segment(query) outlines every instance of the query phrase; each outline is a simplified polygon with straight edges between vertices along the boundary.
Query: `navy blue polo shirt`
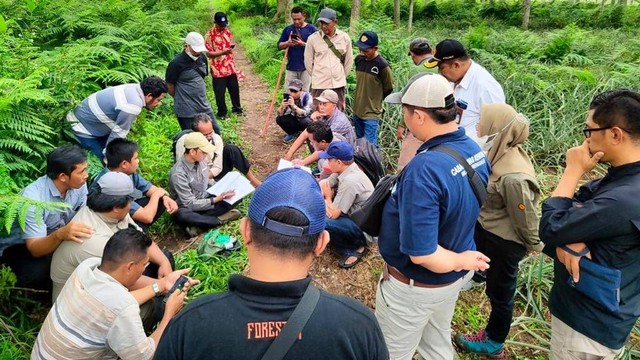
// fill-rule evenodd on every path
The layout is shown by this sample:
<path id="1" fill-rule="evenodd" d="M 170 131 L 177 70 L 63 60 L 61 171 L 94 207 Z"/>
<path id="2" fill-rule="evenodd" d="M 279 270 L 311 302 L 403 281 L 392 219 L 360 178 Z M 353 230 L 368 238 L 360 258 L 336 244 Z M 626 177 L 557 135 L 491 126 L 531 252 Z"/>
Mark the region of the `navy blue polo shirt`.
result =
<path id="1" fill-rule="evenodd" d="M 408 164 L 386 203 L 384 208 L 379 239 L 379 250 L 384 260 L 408 277 L 420 282 L 430 284 L 443 284 L 455 281 L 465 275 L 467 271 L 443 273 L 435 273 L 411 262 L 410 256 L 422 256 L 434 253 L 438 245 L 457 253 L 475 249 L 474 235 L 474 225 L 480 212 L 479 205 L 463 168 L 453 157 L 442 152 L 426 150 L 435 146 L 443 144 L 455 150 L 466 159 L 486 183 L 490 170 L 489 164 L 479 146 L 466 135 L 462 127 L 456 131 L 430 139 L 419 148 L 418 153 Z"/>
<path id="2" fill-rule="evenodd" d="M 286 69 L 290 71 L 305 71 L 304 58 L 305 46 L 290 46 L 288 52 L 288 61 Z M 298 35 L 305 43 L 310 35 L 317 31 L 316 26 L 309 24 L 297 30 L 293 24 L 292 24 L 283 29 L 279 42 L 284 42 L 288 40 L 291 33 Z"/>

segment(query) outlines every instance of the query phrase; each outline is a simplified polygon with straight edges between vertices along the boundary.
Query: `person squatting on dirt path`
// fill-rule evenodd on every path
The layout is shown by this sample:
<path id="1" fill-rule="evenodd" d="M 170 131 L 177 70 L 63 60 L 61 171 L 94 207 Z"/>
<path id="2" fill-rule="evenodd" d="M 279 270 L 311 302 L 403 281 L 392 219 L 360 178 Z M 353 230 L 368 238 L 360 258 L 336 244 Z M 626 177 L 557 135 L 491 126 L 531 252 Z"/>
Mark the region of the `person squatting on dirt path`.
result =
<path id="1" fill-rule="evenodd" d="M 451 322 L 456 301 L 463 285 L 469 281 L 475 270 L 486 270 L 489 266 L 489 258 L 477 251 L 473 237 L 474 224 L 480 212 L 480 205 L 462 165 L 451 155 L 430 148 L 443 144 L 465 159 L 473 159 L 470 165 L 486 184 L 490 169 L 484 154 L 480 148 L 455 121 L 456 108 L 452 85 L 442 75 L 422 74 L 412 78 L 402 92 L 391 94 L 385 101 L 391 103 L 401 103 L 406 125 L 413 134 L 424 143 L 403 171 L 384 207 L 378 245 L 385 264 L 376 295 L 376 314 L 384 335 L 392 359 L 411 360 L 416 350 L 426 360 L 451 360 L 455 356 L 451 341 Z"/>
<path id="2" fill-rule="evenodd" d="M 305 310 L 309 316 L 305 324 L 291 333 L 291 345 L 280 359 L 322 359 L 360 360 L 364 359 L 387 360 L 389 356 L 381 331 L 371 311 L 354 299 L 327 293 L 313 287 L 309 269 L 313 261 L 325 250 L 330 238 L 325 228 L 325 206 L 319 185 L 313 176 L 301 169 L 289 168 L 271 174 L 255 192 L 250 202 L 248 216 L 241 221 L 240 230 L 247 249 L 249 271 L 246 276 L 236 274 L 228 277 L 229 292 L 201 296 L 196 299 L 168 326 L 156 352 L 156 360 L 201 359 L 260 359 L 279 336 L 285 336 L 288 327 L 296 323 L 291 318 L 295 309 L 311 295 L 318 301 Z M 213 342 L 211 334 L 216 334 Z"/>
<path id="3" fill-rule="evenodd" d="M 330 144 L 327 149 L 319 154 L 320 159 L 325 159 L 332 174 L 326 179 L 320 182 L 323 195 L 325 200 L 327 217 L 326 228 L 332 240 L 330 245 L 336 249 L 341 255 L 338 265 L 342 268 L 348 269 L 356 265 L 365 253 L 366 248 L 373 240 L 365 236 L 365 234 L 349 216 L 363 205 L 372 194 L 374 187 L 369 179 L 354 161 L 353 148 L 350 143 L 343 141 L 337 141 Z"/>
<path id="4" fill-rule="evenodd" d="M 640 297 L 640 211 L 635 194 L 640 193 L 640 94 L 630 90 L 613 90 L 596 95 L 591 102 L 583 131 L 585 139 L 582 145 L 568 149 L 566 156 L 566 166 L 560 181 L 550 197 L 543 202 L 539 236 L 545 244 L 544 252 L 554 259 L 554 280 L 549 299 L 551 315 L 551 359 L 598 359 L 612 360 L 620 353 L 639 317 Z M 610 164 L 605 176 L 582 185 L 576 193 L 576 187 L 585 174 L 589 173 L 599 162 Z M 610 280 L 599 286 L 589 274 L 594 272 L 594 267 L 598 268 L 595 274 L 599 280 L 605 273 L 620 271 L 619 290 Z M 609 298 L 596 296 L 610 294 Z M 581 281 L 587 288 L 582 291 Z"/>
<path id="5" fill-rule="evenodd" d="M 467 335 L 459 334 L 454 337 L 455 343 L 464 351 L 503 359 L 505 353 L 503 345 L 508 335 L 513 317 L 514 299 L 516 288 L 518 265 L 529 250 L 542 251 L 542 244 L 538 236 L 539 217 L 537 212 L 540 190 L 532 162 L 522 146 L 529 136 L 529 120 L 506 104 L 486 104 L 481 107 L 480 118 L 477 129 L 477 137 L 484 143 L 483 150 L 488 152 L 487 157 L 491 166 L 487 191 L 488 195 L 475 227 L 475 240 L 478 250 L 491 259 L 491 266 L 486 273 L 486 293 L 491 305 L 491 310 L 487 326 L 476 334 Z"/>

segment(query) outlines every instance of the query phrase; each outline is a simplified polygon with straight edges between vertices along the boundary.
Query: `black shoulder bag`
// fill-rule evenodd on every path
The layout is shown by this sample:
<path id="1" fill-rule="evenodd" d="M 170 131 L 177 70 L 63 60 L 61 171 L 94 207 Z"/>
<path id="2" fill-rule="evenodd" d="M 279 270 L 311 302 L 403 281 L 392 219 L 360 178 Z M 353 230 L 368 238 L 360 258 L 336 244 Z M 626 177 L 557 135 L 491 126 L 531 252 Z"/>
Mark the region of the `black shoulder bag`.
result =
<path id="1" fill-rule="evenodd" d="M 261 359 L 264 360 L 279 360 L 283 359 L 295 342 L 299 334 L 303 329 L 317 305 L 320 295 L 320 291 L 310 283 L 299 303 L 296 307 L 279 334 L 269 347 Z"/>
<path id="2" fill-rule="evenodd" d="M 340 61 L 342 65 L 344 65 L 345 59 L 345 55 L 341 54 L 339 51 L 328 37 L 321 34 L 322 37 L 325 42 L 329 48 L 335 55 Z"/>
<path id="3" fill-rule="evenodd" d="M 364 232 L 372 236 L 378 236 L 380 231 L 380 226 L 384 207 L 393 187 L 400 179 L 404 170 L 397 174 L 387 175 L 380 179 L 373 192 L 364 204 L 357 210 L 352 213 L 350 217 L 360 228 Z M 486 185 L 484 182 L 467 161 L 454 150 L 443 145 L 439 145 L 426 151 L 438 151 L 443 152 L 451 156 L 462 165 L 467 173 L 467 177 L 480 207 L 484 204 L 487 196 Z"/>
<path id="4" fill-rule="evenodd" d="M 487 196 L 486 184 L 484 182 L 476 172 L 460 154 L 451 148 L 443 145 L 439 145 L 429 150 L 439 151 L 449 155 L 461 164 L 467 173 L 467 177 L 476 198 L 478 202 L 480 207 L 482 207 L 486 200 Z"/>

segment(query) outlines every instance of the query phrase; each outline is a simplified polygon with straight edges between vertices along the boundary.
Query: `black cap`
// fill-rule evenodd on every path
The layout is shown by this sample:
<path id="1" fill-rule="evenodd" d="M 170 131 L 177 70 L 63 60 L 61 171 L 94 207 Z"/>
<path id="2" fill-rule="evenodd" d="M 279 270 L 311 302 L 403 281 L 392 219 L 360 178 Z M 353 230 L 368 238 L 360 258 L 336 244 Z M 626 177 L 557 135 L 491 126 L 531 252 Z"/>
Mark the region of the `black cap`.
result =
<path id="1" fill-rule="evenodd" d="M 228 19 L 226 14 L 222 12 L 216 12 L 214 16 L 214 20 L 216 24 L 227 27 L 226 26 L 228 25 Z"/>
<path id="2" fill-rule="evenodd" d="M 440 61 L 450 60 L 458 58 L 467 57 L 468 55 L 466 50 L 462 44 L 458 41 L 453 39 L 447 39 L 442 41 L 436 45 L 435 52 L 431 60 L 424 65 L 425 67 L 430 68 L 436 67 Z"/>
<path id="3" fill-rule="evenodd" d="M 359 38 L 355 43 L 356 46 L 361 49 L 365 50 L 378 45 L 378 37 L 376 33 L 372 31 L 364 31 Z"/>

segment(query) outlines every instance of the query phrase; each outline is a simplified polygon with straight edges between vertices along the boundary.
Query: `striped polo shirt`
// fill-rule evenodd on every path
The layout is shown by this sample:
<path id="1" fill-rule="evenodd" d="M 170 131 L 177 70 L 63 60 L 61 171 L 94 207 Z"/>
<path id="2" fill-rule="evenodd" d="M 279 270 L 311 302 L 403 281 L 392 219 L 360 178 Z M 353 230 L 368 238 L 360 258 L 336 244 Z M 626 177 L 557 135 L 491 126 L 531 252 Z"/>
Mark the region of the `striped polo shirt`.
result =
<path id="1" fill-rule="evenodd" d="M 108 136 L 107 143 L 116 138 L 125 138 L 131 128 L 133 122 L 146 104 L 143 92 L 139 84 L 124 84 L 104 89 L 92 94 L 84 100 L 72 111 L 67 114 L 67 120 L 73 124 L 72 129 L 76 136 L 87 138 L 94 138 Z"/>
<path id="2" fill-rule="evenodd" d="M 151 359 L 155 351 L 155 342 L 145 334 L 140 316 L 138 303 L 125 287 L 111 276 L 98 269 L 101 260 L 97 258 L 89 258 L 80 264 L 68 280 L 45 320 L 37 338 L 30 359 L 137 359 Z"/>

